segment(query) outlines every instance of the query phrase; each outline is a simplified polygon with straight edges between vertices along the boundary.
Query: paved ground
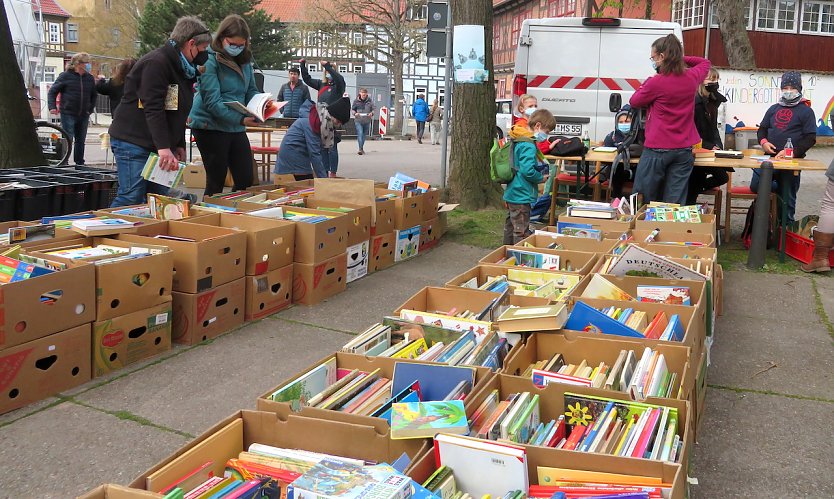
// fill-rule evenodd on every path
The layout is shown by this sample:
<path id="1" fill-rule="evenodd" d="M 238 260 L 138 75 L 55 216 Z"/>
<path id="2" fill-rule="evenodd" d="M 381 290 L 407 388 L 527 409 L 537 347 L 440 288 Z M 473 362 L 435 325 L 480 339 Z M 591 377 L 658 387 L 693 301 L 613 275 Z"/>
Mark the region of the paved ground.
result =
<path id="1" fill-rule="evenodd" d="M 254 408 L 254 398 L 290 375 L 341 346 L 354 334 L 390 312 L 423 286 L 440 284 L 473 265 L 488 250 L 441 242 L 441 246 L 417 258 L 349 285 L 347 291 L 313 308 L 296 307 L 223 336 L 208 344 L 189 348 L 179 347 L 160 357 L 15 412 L 0 416 L 0 461 L 4 475 L 0 482 L 0 497 L 71 497 L 102 482 L 126 483 L 215 422 L 241 408 Z M 829 319 L 834 316 L 834 280 L 829 276 L 810 277 L 739 271 L 726 273 L 725 315 L 718 320 L 709 373 L 706 415 L 700 440 L 694 447 L 690 475 L 699 482 L 691 488 L 692 497 L 834 497 L 834 441 L 830 437 L 834 411 L 834 327 Z M 382 179 L 399 169 L 432 181 L 438 153 L 427 153 L 431 145 L 375 143 L 366 145 L 369 156 L 343 155 L 344 174 Z M 822 179 L 804 178 L 800 211 L 810 213 L 818 202 Z M 349 141 L 341 150 L 350 151 Z"/>

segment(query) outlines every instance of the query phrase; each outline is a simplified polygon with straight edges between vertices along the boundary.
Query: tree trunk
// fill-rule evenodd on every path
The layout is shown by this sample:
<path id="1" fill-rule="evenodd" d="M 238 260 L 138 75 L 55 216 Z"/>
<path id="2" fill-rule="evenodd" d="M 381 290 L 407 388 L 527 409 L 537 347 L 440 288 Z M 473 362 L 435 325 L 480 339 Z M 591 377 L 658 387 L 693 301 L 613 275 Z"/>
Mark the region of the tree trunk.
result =
<path id="1" fill-rule="evenodd" d="M 43 165 L 45 161 L 34 129 L 32 112 L 27 100 L 25 84 L 15 56 L 12 38 L 4 3 L 0 7 L 0 67 L 7 68 L 0 73 L 0 142 L 0 168 L 10 168 Z"/>
<path id="2" fill-rule="evenodd" d="M 645 10 L 644 15 L 645 20 L 650 20 L 654 17 L 652 17 L 653 4 L 653 0 L 646 0 Z"/>
<path id="3" fill-rule="evenodd" d="M 756 64 L 753 49 L 747 31 L 744 13 L 748 11 L 749 5 L 748 0 L 714 0 L 714 4 L 718 14 L 720 30 L 726 55 L 730 66 L 737 69 L 756 69 Z"/>
<path id="4" fill-rule="evenodd" d="M 450 168 L 451 172 L 449 181 L 450 199 L 461 204 L 464 209 L 479 209 L 484 207 L 501 205 L 502 190 L 500 186 L 491 181 L 489 173 L 489 150 L 492 144 L 495 127 L 495 86 L 491 83 L 494 75 L 492 47 L 493 29 L 492 2 L 488 0 L 457 0 L 452 3 L 452 18 L 455 25 L 483 25 L 485 29 L 485 67 L 489 75 L 488 81 L 481 84 L 455 84 L 453 88 L 452 133 L 450 160 Z"/>
<path id="5" fill-rule="evenodd" d="M 392 75 L 395 90 L 392 105 L 396 110 L 395 115 L 388 128 L 388 135 L 401 135 L 402 133 L 404 120 L 407 119 L 407 114 L 403 112 L 405 105 L 399 101 L 404 100 L 403 61 L 403 53 L 395 52 L 392 59 L 392 64 L 390 68 Z"/>

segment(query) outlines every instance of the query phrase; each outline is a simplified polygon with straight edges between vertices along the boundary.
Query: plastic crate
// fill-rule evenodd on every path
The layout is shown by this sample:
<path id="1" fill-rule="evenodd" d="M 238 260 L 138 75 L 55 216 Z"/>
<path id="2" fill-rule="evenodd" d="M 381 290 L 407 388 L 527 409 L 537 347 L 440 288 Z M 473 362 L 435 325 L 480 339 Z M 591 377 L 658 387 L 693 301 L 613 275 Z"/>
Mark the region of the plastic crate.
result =
<path id="1" fill-rule="evenodd" d="M 58 215 L 61 207 L 56 191 L 57 184 L 51 182 L 34 179 L 19 180 L 21 183 L 26 184 L 29 188 L 22 188 L 17 190 L 16 204 L 16 213 L 15 218 L 19 220 L 32 221 L 38 221 L 44 217 Z"/>
<path id="2" fill-rule="evenodd" d="M 785 253 L 795 259 L 803 263 L 807 264 L 811 262 L 813 257 L 814 243 L 812 240 L 787 230 L 785 242 Z M 829 252 L 829 265 L 834 267 L 834 250 Z"/>
<path id="3" fill-rule="evenodd" d="M 92 182 L 91 180 L 79 178 L 67 175 L 42 174 L 42 175 L 33 176 L 34 179 L 43 180 L 57 184 L 56 189 L 56 194 L 61 200 L 60 205 L 53 206 L 60 215 L 72 214 L 92 209 L 87 194 L 88 188 Z"/>
<path id="4" fill-rule="evenodd" d="M 4 222 L 7 221 L 12 221 L 16 219 L 16 207 L 18 191 L 17 189 L 7 189 L 3 190 L 0 190 L 0 221 Z"/>
<path id="5" fill-rule="evenodd" d="M 89 171 L 78 171 L 71 176 L 84 179 L 90 180 L 90 182 L 87 193 L 90 205 L 90 209 L 98 209 L 109 208 L 118 191 L 118 177 L 111 173 L 102 173 Z"/>

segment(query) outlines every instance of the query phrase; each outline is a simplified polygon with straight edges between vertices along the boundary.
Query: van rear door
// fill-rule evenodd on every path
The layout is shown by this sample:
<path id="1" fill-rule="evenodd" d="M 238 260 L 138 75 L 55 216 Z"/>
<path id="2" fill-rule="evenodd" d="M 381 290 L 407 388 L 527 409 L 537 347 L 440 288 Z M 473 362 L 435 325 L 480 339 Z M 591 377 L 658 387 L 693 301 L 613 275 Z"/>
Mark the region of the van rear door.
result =
<path id="1" fill-rule="evenodd" d="M 527 80 L 527 92 L 537 97 L 540 108 L 549 109 L 557 120 L 556 134 L 579 136 L 587 129 L 593 136 L 594 130 L 590 128 L 592 117 L 596 116 L 598 101 L 597 96 L 599 57 L 600 29 L 582 26 L 580 18 L 529 20 L 524 22 L 529 28 L 530 46 L 527 47 L 526 68 L 517 67 L 516 72 L 521 73 L 520 69 L 526 70 Z"/>

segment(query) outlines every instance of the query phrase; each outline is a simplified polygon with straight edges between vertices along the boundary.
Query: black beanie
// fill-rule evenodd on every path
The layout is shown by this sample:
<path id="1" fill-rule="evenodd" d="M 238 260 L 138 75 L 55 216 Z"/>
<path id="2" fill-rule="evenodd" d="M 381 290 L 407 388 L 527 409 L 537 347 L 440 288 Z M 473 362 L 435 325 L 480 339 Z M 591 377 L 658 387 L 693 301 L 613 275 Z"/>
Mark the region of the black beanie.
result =
<path id="1" fill-rule="evenodd" d="M 334 118 L 343 124 L 347 123 L 350 119 L 351 101 L 347 98 L 343 97 L 331 103 L 327 106 L 327 110 L 332 118 Z"/>

